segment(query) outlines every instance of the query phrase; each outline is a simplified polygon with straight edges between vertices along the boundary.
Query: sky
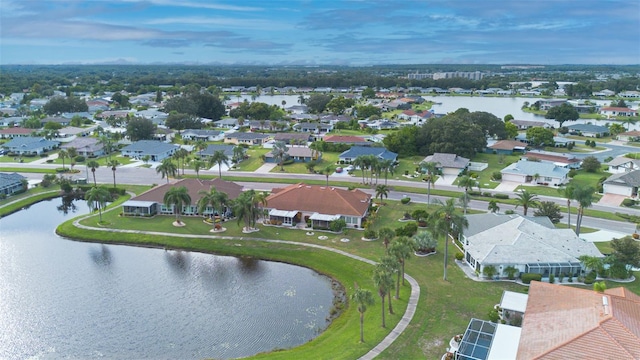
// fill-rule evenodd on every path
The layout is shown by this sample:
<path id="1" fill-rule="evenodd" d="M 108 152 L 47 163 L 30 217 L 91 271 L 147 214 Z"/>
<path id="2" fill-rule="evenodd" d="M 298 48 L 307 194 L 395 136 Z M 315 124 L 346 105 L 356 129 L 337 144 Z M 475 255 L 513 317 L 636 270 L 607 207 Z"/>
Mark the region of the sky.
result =
<path id="1" fill-rule="evenodd" d="M 325 65 L 435 64 L 640 64 L 640 0 L 398 0 L 234 0 L 0 0 L 0 64 L 177 64 Z"/>

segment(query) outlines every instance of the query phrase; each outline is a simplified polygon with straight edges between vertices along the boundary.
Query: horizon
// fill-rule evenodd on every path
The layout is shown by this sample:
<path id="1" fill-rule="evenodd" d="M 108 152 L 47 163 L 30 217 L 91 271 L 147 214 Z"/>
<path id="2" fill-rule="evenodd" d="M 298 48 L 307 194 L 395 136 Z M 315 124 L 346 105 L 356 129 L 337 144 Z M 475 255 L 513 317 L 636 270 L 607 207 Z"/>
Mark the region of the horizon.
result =
<path id="1" fill-rule="evenodd" d="M 56 1 L 36 0 L 28 1 L 4 0 L 0 5 L 1 65 L 162 65 L 315 66 L 442 65 L 640 65 L 640 2 L 627 0 L 547 1 L 534 2 L 501 0 L 479 3 L 472 1 L 411 1 L 407 2 L 282 0 L 266 3 L 256 0 L 238 1 L 222 0 L 213 2 L 200 0 L 174 2 L 167 0 Z"/>

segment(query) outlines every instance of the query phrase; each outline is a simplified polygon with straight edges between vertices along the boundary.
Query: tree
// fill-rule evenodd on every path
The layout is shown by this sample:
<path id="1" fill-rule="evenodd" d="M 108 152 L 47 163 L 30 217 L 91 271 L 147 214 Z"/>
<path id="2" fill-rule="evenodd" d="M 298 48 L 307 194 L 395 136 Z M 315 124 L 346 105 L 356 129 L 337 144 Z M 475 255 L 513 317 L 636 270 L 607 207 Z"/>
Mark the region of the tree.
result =
<path id="1" fill-rule="evenodd" d="M 153 135 L 156 129 L 156 127 L 151 120 L 144 118 L 138 117 L 134 117 L 128 121 L 126 129 L 127 129 L 127 134 L 131 141 L 148 140 L 153 138 Z"/>
<path id="2" fill-rule="evenodd" d="M 228 157 L 224 152 L 223 150 L 218 150 L 213 153 L 213 154 L 209 159 L 209 166 L 211 167 L 215 164 L 217 164 L 219 171 L 219 178 L 223 178 L 221 176 L 221 171 L 222 163 L 229 167 L 229 161 Z"/>
<path id="3" fill-rule="evenodd" d="M 382 227 L 378 232 L 378 236 L 382 241 L 382 242 L 385 247 L 385 252 L 387 252 L 388 248 L 389 245 L 391 241 L 396 235 L 395 236 L 395 231 L 387 227 Z"/>
<path id="4" fill-rule="evenodd" d="M 245 147 L 241 145 L 237 145 L 233 147 L 233 149 L 232 162 L 236 163 L 236 164 L 240 162 L 244 159 L 245 155 Z"/>
<path id="5" fill-rule="evenodd" d="M 97 185 L 96 180 L 95 172 L 96 170 L 100 165 L 97 161 L 93 160 L 92 160 L 88 162 L 86 166 L 91 169 L 92 175 L 93 175 L 94 185 L 95 186 Z"/>
<path id="6" fill-rule="evenodd" d="M 388 251 L 391 256 L 395 257 L 399 264 L 400 264 L 401 270 L 398 274 L 397 279 L 396 293 L 395 298 L 398 299 L 399 295 L 400 279 L 402 279 L 402 285 L 404 285 L 405 263 L 410 257 L 413 252 L 413 244 L 412 240 L 408 237 L 404 236 L 400 236 L 393 241 L 390 246 Z"/>
<path id="7" fill-rule="evenodd" d="M 573 199 L 574 185 L 570 183 L 571 184 L 569 184 L 563 188 L 559 188 L 558 191 L 566 198 L 567 202 L 568 216 L 567 226 L 570 230 L 571 226 L 571 200 Z"/>
<path id="8" fill-rule="evenodd" d="M 108 190 L 104 187 L 99 187 L 95 186 L 88 190 L 85 194 L 85 199 L 88 203 L 92 211 L 99 210 L 99 221 L 102 222 L 102 207 L 103 209 L 110 198 L 110 194 Z"/>
<path id="9" fill-rule="evenodd" d="M 329 184 L 329 176 L 334 173 L 335 169 L 330 165 L 329 165 L 322 170 L 324 171 L 322 171 L 326 178 L 326 185 L 328 188 Z"/>
<path id="10" fill-rule="evenodd" d="M 514 119 L 514 116 L 510 114 L 506 114 L 508 115 L 505 115 L 503 119 L 505 123 L 507 123 Z"/>
<path id="11" fill-rule="evenodd" d="M 594 173 L 595 173 L 599 172 L 601 168 L 601 164 L 599 160 L 596 157 L 592 156 L 588 156 L 583 159 L 582 163 L 581 168 L 587 172 Z"/>
<path id="12" fill-rule="evenodd" d="M 538 198 L 536 194 L 532 193 L 525 189 L 516 194 L 516 208 L 521 205 L 523 208 L 523 213 L 526 217 L 529 208 L 537 205 Z"/>
<path id="13" fill-rule="evenodd" d="M 199 159 L 196 159 L 193 163 L 194 171 L 196 172 L 196 176 L 198 180 L 199 178 L 199 174 L 200 170 L 204 168 L 206 165 L 206 164 L 203 160 Z"/>
<path id="14" fill-rule="evenodd" d="M 65 159 L 69 157 L 67 150 L 66 150 L 63 149 L 58 152 L 58 159 L 59 157 L 62 161 L 62 165 L 63 171 L 65 168 Z"/>
<path id="15" fill-rule="evenodd" d="M 384 159 L 378 162 L 380 170 L 384 172 L 385 178 L 385 185 L 387 185 L 388 172 L 389 173 L 394 174 L 394 170 L 395 166 L 394 165 L 394 161 L 390 159 Z"/>
<path id="16" fill-rule="evenodd" d="M 183 148 L 179 148 L 173 155 L 178 161 L 178 167 L 181 167 L 182 171 L 182 175 L 184 175 L 184 171 L 185 163 L 186 163 L 188 159 L 189 153 L 186 149 Z"/>
<path id="17" fill-rule="evenodd" d="M 555 203 L 551 201 L 543 201 L 538 204 L 537 208 L 534 212 L 534 216 L 543 216 L 549 218 L 553 224 L 558 224 L 563 217 L 560 207 Z"/>
<path id="18" fill-rule="evenodd" d="M 121 164 L 116 160 L 115 159 L 108 162 L 108 166 L 110 166 L 113 174 L 113 178 L 114 190 L 116 187 L 116 174 L 117 166 Z"/>
<path id="19" fill-rule="evenodd" d="M 593 197 L 595 190 L 592 186 L 582 186 L 576 185 L 573 191 L 573 197 L 579 204 L 576 223 L 576 234 L 580 236 L 581 224 L 584 212 L 584 209 L 589 207 L 592 205 Z"/>
<path id="20" fill-rule="evenodd" d="M 555 121 L 559 122 L 559 127 L 562 127 L 564 122 L 577 120 L 579 118 L 579 114 L 577 110 L 576 110 L 574 106 L 568 103 L 563 103 L 563 104 L 551 108 L 545 115 L 545 119 L 555 119 Z"/>
<path id="21" fill-rule="evenodd" d="M 604 263 L 603 258 L 595 256 L 583 255 L 582 255 L 578 258 L 585 268 L 590 270 L 591 271 L 596 271 L 596 273 L 601 273 L 604 269 Z"/>
<path id="22" fill-rule="evenodd" d="M 321 113 L 325 110 L 327 105 L 331 99 L 331 96 L 323 94 L 312 94 L 305 102 L 308 108 L 311 113 L 317 113 L 315 114 Z"/>
<path id="23" fill-rule="evenodd" d="M 388 273 L 392 279 L 391 284 L 392 285 L 391 290 L 393 289 L 393 276 L 400 271 L 400 265 L 395 257 L 388 255 L 386 255 L 381 258 L 379 262 L 376 266 L 379 269 Z M 387 294 L 387 298 L 388 304 L 389 314 L 394 314 L 392 303 L 392 292 L 388 290 Z"/>
<path id="24" fill-rule="evenodd" d="M 526 130 L 526 137 L 530 144 L 535 147 L 545 146 L 549 146 L 553 145 L 554 141 L 554 134 L 552 130 L 541 127 L 533 127 Z"/>
<path id="25" fill-rule="evenodd" d="M 72 170 L 76 163 L 76 158 L 78 155 L 77 149 L 74 147 L 69 147 L 67 150 L 67 151 L 70 161 L 71 168 Z"/>
<path id="26" fill-rule="evenodd" d="M 518 127 L 514 124 L 510 122 L 506 122 L 505 125 L 505 129 L 506 137 L 507 139 L 511 139 L 515 138 L 518 134 Z"/>
<path id="27" fill-rule="evenodd" d="M 252 228 L 255 224 L 257 217 L 258 213 L 258 209 L 256 199 L 256 193 L 254 189 L 247 191 L 243 192 L 237 197 L 233 203 L 233 210 L 234 214 L 237 218 L 238 224 L 244 221 L 245 225 L 245 229 L 248 230 Z"/>
<path id="28" fill-rule="evenodd" d="M 276 141 L 273 146 L 272 152 L 271 152 L 274 158 L 274 159 L 280 167 L 280 171 L 284 171 L 284 167 L 283 166 L 284 162 L 288 157 L 288 148 L 284 142 L 282 141 Z"/>
<path id="29" fill-rule="evenodd" d="M 357 309 L 360 314 L 360 342 L 363 343 L 364 341 L 364 314 L 366 311 L 368 306 L 374 305 L 374 299 L 372 294 L 370 290 L 368 290 L 356 287 L 350 297 L 351 300 L 357 305 Z"/>
<path id="30" fill-rule="evenodd" d="M 468 110 L 466 114 L 461 114 L 461 117 L 474 124 L 476 124 L 482 129 L 486 136 L 492 138 L 505 139 L 507 134 L 505 130 L 505 122 L 504 122 L 493 114 L 487 112 L 479 111 L 469 113 Z"/>
<path id="31" fill-rule="evenodd" d="M 477 181 L 469 176 L 466 175 L 461 177 L 458 180 L 458 187 L 460 188 L 464 188 L 463 214 L 466 216 L 469 199 L 468 191 L 478 184 Z"/>
<path id="32" fill-rule="evenodd" d="M 615 260 L 629 267 L 629 266 L 637 268 L 640 267 L 640 244 L 631 237 L 627 236 L 619 239 L 615 239 L 611 241 L 611 245 L 614 251 L 612 255 L 614 256 Z"/>
<path id="33" fill-rule="evenodd" d="M 356 107 L 355 114 L 357 114 L 357 117 L 363 119 L 370 118 L 374 116 L 379 116 L 382 114 L 382 110 L 380 108 L 373 105 L 362 105 Z"/>
<path id="34" fill-rule="evenodd" d="M 373 273 L 373 282 L 381 299 L 382 328 L 386 328 L 385 319 L 385 297 L 393 288 L 394 282 L 392 276 L 385 268 L 378 265 L 375 269 Z"/>
<path id="35" fill-rule="evenodd" d="M 463 157 L 472 158 L 478 151 L 482 151 L 486 148 L 487 140 L 485 131 L 478 125 L 459 115 L 451 114 L 438 118 L 432 118 L 426 124 L 419 128 L 418 134 L 415 135 L 415 146 L 420 154 L 445 153 L 453 153 Z M 402 141 L 408 141 L 411 139 L 406 139 Z"/>
<path id="36" fill-rule="evenodd" d="M 609 131 L 612 136 L 616 136 L 621 133 L 625 132 L 625 130 L 624 126 L 618 123 L 613 123 L 609 125 Z"/>
<path id="37" fill-rule="evenodd" d="M 488 204 L 488 209 L 491 213 L 495 213 L 499 212 L 500 209 L 496 201 L 494 200 L 490 200 Z"/>
<path id="38" fill-rule="evenodd" d="M 373 88 L 369 87 L 368 87 L 364 89 L 363 90 L 361 94 L 363 98 L 368 99 L 375 98 L 376 94 L 375 90 Z"/>
<path id="39" fill-rule="evenodd" d="M 197 203 L 198 212 L 203 215 L 207 208 L 207 207 L 211 207 L 215 216 L 216 210 L 221 220 L 224 215 L 224 209 L 229 203 L 228 195 L 226 193 L 218 191 L 215 187 L 212 186 L 209 191 L 203 190 L 198 191 L 200 198 Z"/>
<path id="40" fill-rule="evenodd" d="M 177 187 L 173 186 L 165 194 L 163 199 L 165 206 L 169 207 L 172 206 L 173 210 L 176 215 L 176 221 L 179 225 L 181 223 L 180 218 L 182 211 L 183 206 L 190 205 L 191 203 L 191 198 L 186 187 L 182 186 Z"/>
<path id="41" fill-rule="evenodd" d="M 412 237 L 413 246 L 416 251 L 420 253 L 427 253 L 435 250 L 437 243 L 437 239 L 428 231 L 421 231 Z"/>
<path id="42" fill-rule="evenodd" d="M 326 109 L 337 115 L 343 114 L 346 109 L 352 107 L 356 102 L 352 99 L 348 99 L 342 96 L 338 96 L 340 97 L 335 97 L 329 101 L 326 105 Z"/>
<path id="43" fill-rule="evenodd" d="M 186 114 L 182 113 L 178 113 L 174 111 L 170 113 L 165 121 L 165 126 L 171 129 L 177 130 L 192 129 L 201 129 L 203 126 L 202 120 L 194 115 Z"/>
<path id="44" fill-rule="evenodd" d="M 381 205 L 383 201 L 383 197 L 386 198 L 388 197 L 389 190 L 388 186 L 384 185 L 377 185 L 375 189 L 375 196 L 376 198 L 380 198 L 380 201 Z"/>
<path id="45" fill-rule="evenodd" d="M 433 162 L 421 162 L 419 165 L 422 171 L 426 173 L 426 175 L 424 179 L 427 183 L 428 185 L 427 196 L 427 204 L 430 204 L 430 194 L 431 186 L 435 181 L 435 176 L 437 169 L 437 163 Z"/>
<path id="46" fill-rule="evenodd" d="M 468 221 L 464 216 L 456 211 L 455 204 L 455 199 L 451 198 L 442 203 L 438 200 L 435 202 L 440 206 L 429 219 L 432 223 L 432 230 L 435 236 L 444 236 L 445 240 L 444 269 L 443 279 L 447 281 L 448 245 L 453 228 L 460 234 L 462 234 L 463 230 L 468 227 Z"/>
<path id="47" fill-rule="evenodd" d="M 167 183 L 169 182 L 169 177 L 171 176 L 175 177 L 177 173 L 177 168 L 175 164 L 170 158 L 167 158 L 163 160 L 161 164 L 156 167 L 156 172 L 162 175 L 162 179 L 166 177 Z"/>

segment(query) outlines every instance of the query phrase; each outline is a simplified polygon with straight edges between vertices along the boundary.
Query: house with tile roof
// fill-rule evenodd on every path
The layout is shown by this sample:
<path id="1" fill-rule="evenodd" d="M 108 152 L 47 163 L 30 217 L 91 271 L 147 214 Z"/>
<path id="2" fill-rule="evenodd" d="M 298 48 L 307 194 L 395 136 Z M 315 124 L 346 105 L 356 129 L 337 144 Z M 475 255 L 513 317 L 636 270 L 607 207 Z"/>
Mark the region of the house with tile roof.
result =
<path id="1" fill-rule="evenodd" d="M 621 195 L 629 197 L 638 197 L 638 189 L 640 186 L 640 170 L 635 170 L 633 171 L 616 173 L 607 178 L 603 183 L 603 194 L 612 194 Z"/>
<path id="2" fill-rule="evenodd" d="M 525 159 L 533 161 L 549 162 L 559 166 L 571 169 L 579 169 L 583 161 L 571 154 L 565 154 L 545 151 L 543 150 L 538 150 L 534 149 L 527 152 L 524 156 Z"/>
<path id="3" fill-rule="evenodd" d="M 488 146 L 485 152 L 499 154 L 512 155 L 515 153 L 525 153 L 528 145 L 525 143 L 515 140 L 500 140 Z"/>
<path id="4" fill-rule="evenodd" d="M 501 170 L 502 178 L 503 181 L 511 181 L 525 184 L 533 182 L 544 185 L 559 186 L 568 182 L 569 181 L 568 174 L 570 170 L 569 169 L 550 162 L 540 161 L 530 161 L 522 158 L 521 160 L 508 166 Z"/>
<path id="5" fill-rule="evenodd" d="M 124 147 L 121 151 L 122 156 L 133 158 L 139 160 L 146 156 L 149 156 L 151 161 L 155 162 L 159 162 L 173 155 L 179 148 L 179 146 L 161 141 L 147 140 L 140 140 Z"/>
<path id="6" fill-rule="evenodd" d="M 212 156 L 215 152 L 219 151 L 223 151 L 223 152 L 230 160 L 233 156 L 233 151 L 235 146 L 233 145 L 213 144 L 209 144 L 206 149 L 202 150 L 197 153 L 201 158 L 206 159 Z"/>
<path id="7" fill-rule="evenodd" d="M 77 137 L 69 142 L 67 142 L 62 144 L 59 148 L 63 149 L 76 148 L 78 155 L 86 157 L 96 157 L 104 155 L 104 145 L 99 142 L 99 139 L 91 137 Z"/>
<path id="8" fill-rule="evenodd" d="M 31 136 L 31 134 L 36 130 L 32 129 L 25 128 L 19 127 L 12 127 L 8 128 L 0 129 L 0 139 L 12 139 L 18 137 L 26 137 Z"/>
<path id="9" fill-rule="evenodd" d="M 299 223 L 309 220 L 313 228 L 320 229 L 327 229 L 332 221 L 343 219 L 349 227 L 360 228 L 367 215 L 372 196 L 358 189 L 348 190 L 338 188 L 300 183 L 281 188 L 274 189 L 266 199 L 267 203 L 265 209 L 269 211 L 269 217 L 271 221 L 276 221 L 282 225 L 289 226 L 294 226 Z"/>
<path id="10" fill-rule="evenodd" d="M 463 234 L 464 254 L 464 260 L 472 268 L 480 273 L 488 266 L 494 266 L 497 277 L 506 277 L 505 269 L 510 266 L 514 267 L 521 273 L 537 273 L 547 278 L 551 273 L 556 277 L 563 274 L 580 275 L 584 269 L 579 257 L 583 255 L 599 257 L 603 257 L 594 244 L 580 239 L 572 229 L 557 229 L 549 225 L 550 221 L 538 220 L 534 221 L 528 217 L 490 214 L 467 215 L 471 227 L 472 222 L 481 224 Z"/>
<path id="11" fill-rule="evenodd" d="M 45 153 L 56 148 L 60 145 L 61 142 L 44 139 L 46 138 L 28 136 L 24 137 L 17 137 L 1 145 L 9 152 L 18 155 L 37 155 Z"/>
<path id="12" fill-rule="evenodd" d="M 301 133 L 295 132 L 293 133 L 276 133 L 274 136 L 274 141 L 281 141 L 288 145 L 296 143 L 299 144 L 307 144 L 311 139 L 310 134 L 306 133 Z"/>
<path id="13" fill-rule="evenodd" d="M 435 153 L 424 158 L 423 162 L 431 162 L 436 163 L 436 167 L 439 172 L 443 175 L 452 175 L 457 176 L 464 171 L 468 167 L 470 160 L 466 158 L 450 153 Z"/>
<path id="14" fill-rule="evenodd" d="M 494 360 L 511 359 L 527 360 L 578 359 L 640 359 L 640 296 L 623 287 L 607 289 L 603 292 L 543 282 L 531 281 L 527 295 L 505 291 L 500 304 L 501 309 L 511 308 L 515 307 L 522 311 L 522 323 L 520 327 L 474 319 L 469 324 L 456 351 L 456 359 Z"/>
<path id="15" fill-rule="evenodd" d="M 191 204 L 184 206 L 182 210 L 183 215 L 192 216 L 203 215 L 201 216 L 214 215 L 215 210 L 208 206 L 202 214 L 198 212 L 197 203 L 201 196 L 200 191 L 204 191 L 209 192 L 212 187 L 218 191 L 227 194 L 229 200 L 235 199 L 243 192 L 243 187 L 235 183 L 216 178 L 212 180 L 206 180 L 189 178 L 180 180 L 175 183 L 168 183 L 157 186 L 123 203 L 123 215 L 130 216 L 153 216 L 159 214 L 174 214 L 174 205 L 166 206 L 164 203 L 164 197 L 167 191 L 173 187 L 185 186 L 191 199 Z"/>
<path id="16" fill-rule="evenodd" d="M 181 132 L 182 138 L 194 141 L 199 141 L 197 140 L 206 141 L 218 141 L 223 140 L 224 136 L 224 132 L 216 130 L 200 129 L 186 129 Z"/>
<path id="17" fill-rule="evenodd" d="M 633 131 L 629 131 L 618 134 L 617 139 L 621 141 L 625 141 L 629 142 L 636 141 L 640 140 L 640 131 L 636 130 L 631 130 Z"/>
<path id="18" fill-rule="evenodd" d="M 27 178 L 19 174 L 14 172 L 15 173 L 0 173 L 0 196 L 5 197 L 13 194 L 19 192 L 26 190 L 26 186 L 25 186 Z"/>
<path id="19" fill-rule="evenodd" d="M 358 136 L 340 135 L 328 135 L 323 138 L 323 142 L 334 143 L 340 143 L 352 145 L 367 146 L 371 144 L 368 140 L 363 137 Z"/>
<path id="20" fill-rule="evenodd" d="M 309 162 L 315 160 L 321 160 L 321 155 L 317 155 L 315 151 L 305 146 L 289 146 L 285 160 L 291 159 L 295 162 Z M 270 153 L 265 154 L 265 161 L 270 163 L 276 162 L 273 152 L 268 152 Z"/>
<path id="21" fill-rule="evenodd" d="M 517 126 L 518 130 L 526 130 L 530 128 L 537 127 L 550 128 L 551 126 L 550 124 L 542 121 L 520 120 L 514 120 L 516 119 L 509 121 L 513 124 Z"/>
<path id="22" fill-rule="evenodd" d="M 603 115 L 607 116 L 607 118 L 616 117 L 629 117 L 638 116 L 638 111 L 627 107 L 604 107 L 600 109 L 600 114 Z"/>
<path id="23" fill-rule="evenodd" d="M 338 161 L 342 164 L 351 164 L 354 160 L 360 156 L 366 156 L 371 155 L 375 157 L 380 160 L 388 160 L 397 161 L 398 154 L 390 151 L 383 147 L 357 146 L 352 146 L 350 149 L 343 152 L 338 156 Z"/>

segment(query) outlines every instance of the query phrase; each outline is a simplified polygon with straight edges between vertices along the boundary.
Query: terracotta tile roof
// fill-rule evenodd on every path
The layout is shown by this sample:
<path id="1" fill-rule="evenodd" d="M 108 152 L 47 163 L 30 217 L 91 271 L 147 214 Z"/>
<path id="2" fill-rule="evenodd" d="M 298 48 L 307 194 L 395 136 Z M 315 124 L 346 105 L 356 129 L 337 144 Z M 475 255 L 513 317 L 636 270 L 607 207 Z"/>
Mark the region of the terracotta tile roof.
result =
<path id="1" fill-rule="evenodd" d="M 528 145 L 527 144 L 520 141 L 512 140 L 499 140 L 501 141 L 497 141 L 494 145 L 489 146 L 489 148 L 498 150 L 513 150 L 517 148 L 521 149 L 525 149 Z"/>
<path id="2" fill-rule="evenodd" d="M 535 159 L 552 162 L 567 163 L 573 163 L 580 162 L 580 159 L 573 157 L 569 157 L 566 155 L 560 155 L 544 154 L 533 152 L 529 152 L 524 155 L 528 159 Z"/>
<path id="3" fill-rule="evenodd" d="M 214 186 L 218 191 L 226 193 L 231 200 L 235 199 L 242 192 L 243 186 L 217 178 L 212 180 L 183 179 L 175 183 L 164 184 L 153 188 L 137 196 L 130 200 L 143 201 L 151 201 L 159 203 L 163 203 L 165 194 L 171 187 L 184 186 L 186 187 L 194 205 L 201 196 L 197 193 L 201 190 L 209 191 Z"/>
<path id="4" fill-rule="evenodd" d="M 14 128 L 10 128 L 0 129 L 0 134 L 30 134 L 36 130 L 32 129 L 17 127 L 12 127 Z"/>
<path id="5" fill-rule="evenodd" d="M 524 318 L 518 350 L 518 359 L 590 359 L 598 358 L 619 359 L 640 359 L 640 297 L 624 289 L 608 289 L 604 294 L 589 290 L 532 281 L 529 291 L 529 298 Z"/>
<path id="6" fill-rule="evenodd" d="M 368 141 L 362 137 L 356 136 L 348 136 L 334 135 L 330 135 L 325 137 L 324 137 L 323 141 L 327 142 L 340 143 L 367 143 Z"/>
<path id="7" fill-rule="evenodd" d="M 342 215 L 363 217 L 366 213 L 370 202 L 371 196 L 359 190 L 346 190 L 337 188 L 299 183 L 291 185 L 285 188 L 278 189 L 274 189 L 271 195 L 267 196 L 267 208 L 290 211 L 316 212 L 321 214 L 334 215 Z"/>

